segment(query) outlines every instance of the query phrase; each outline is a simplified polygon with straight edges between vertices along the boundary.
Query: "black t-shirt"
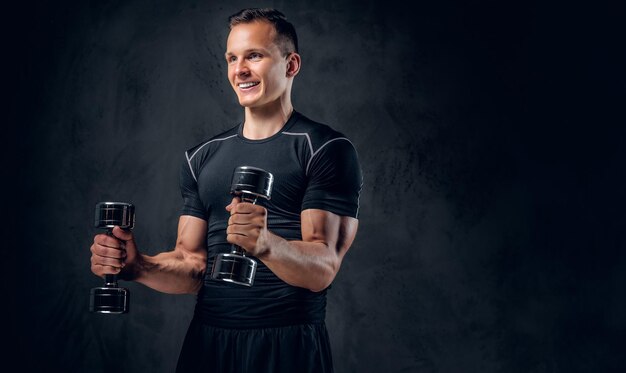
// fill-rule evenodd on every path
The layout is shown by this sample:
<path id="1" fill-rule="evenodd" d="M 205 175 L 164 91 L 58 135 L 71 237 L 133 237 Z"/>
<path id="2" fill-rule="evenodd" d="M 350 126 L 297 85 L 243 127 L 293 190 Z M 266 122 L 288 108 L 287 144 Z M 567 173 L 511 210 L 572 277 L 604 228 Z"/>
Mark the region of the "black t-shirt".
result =
<path id="1" fill-rule="evenodd" d="M 259 261 L 254 285 L 250 288 L 212 280 L 209 274 L 213 259 L 218 253 L 230 251 L 230 245 L 226 240 L 226 228 L 230 215 L 224 208 L 233 199 L 229 193 L 233 170 L 239 166 L 252 166 L 271 172 L 274 176 L 271 200 L 262 202 L 268 213 L 268 230 L 288 240 L 301 240 L 300 212 L 307 209 L 321 209 L 343 216 L 358 217 L 359 197 L 362 184 L 361 170 L 355 148 L 345 136 L 326 125 L 315 122 L 294 111 L 282 129 L 272 137 L 260 140 L 250 140 L 243 137 L 241 124 L 198 145 L 186 152 L 181 171 L 180 185 L 184 203 L 181 214 L 195 216 L 208 222 L 207 242 L 208 256 L 207 274 L 198 299 L 196 314 L 209 324 L 226 327 L 245 327 L 276 326 L 307 322 L 319 322 L 325 318 L 325 291 L 316 293 L 284 283 Z"/>

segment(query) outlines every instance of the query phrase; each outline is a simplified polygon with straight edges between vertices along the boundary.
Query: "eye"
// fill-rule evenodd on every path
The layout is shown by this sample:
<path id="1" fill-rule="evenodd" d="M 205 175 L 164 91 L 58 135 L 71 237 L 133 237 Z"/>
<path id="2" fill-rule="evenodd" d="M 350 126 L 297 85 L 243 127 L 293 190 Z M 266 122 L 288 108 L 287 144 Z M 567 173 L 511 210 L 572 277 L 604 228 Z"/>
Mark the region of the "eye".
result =
<path id="1" fill-rule="evenodd" d="M 230 56 L 226 58 L 227 63 L 230 63 L 228 64 L 232 63 L 236 61 L 236 57 L 234 56 Z"/>
<path id="2" fill-rule="evenodd" d="M 248 54 L 248 59 L 253 60 L 258 60 L 262 58 L 262 55 L 259 53 L 255 52 Z"/>

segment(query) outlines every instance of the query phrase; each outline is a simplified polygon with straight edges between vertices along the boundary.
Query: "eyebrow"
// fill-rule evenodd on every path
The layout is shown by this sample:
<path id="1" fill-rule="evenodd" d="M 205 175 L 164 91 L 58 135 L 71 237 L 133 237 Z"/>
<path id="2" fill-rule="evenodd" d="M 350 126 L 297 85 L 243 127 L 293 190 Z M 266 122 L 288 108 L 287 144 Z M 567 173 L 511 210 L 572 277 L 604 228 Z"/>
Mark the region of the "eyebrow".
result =
<path id="1" fill-rule="evenodd" d="M 262 48 L 250 48 L 252 49 L 248 49 L 243 52 L 245 54 L 252 52 L 259 52 L 268 53 L 268 51 L 266 49 Z M 224 56 L 226 57 L 235 55 L 234 53 L 230 52 L 226 52 Z"/>

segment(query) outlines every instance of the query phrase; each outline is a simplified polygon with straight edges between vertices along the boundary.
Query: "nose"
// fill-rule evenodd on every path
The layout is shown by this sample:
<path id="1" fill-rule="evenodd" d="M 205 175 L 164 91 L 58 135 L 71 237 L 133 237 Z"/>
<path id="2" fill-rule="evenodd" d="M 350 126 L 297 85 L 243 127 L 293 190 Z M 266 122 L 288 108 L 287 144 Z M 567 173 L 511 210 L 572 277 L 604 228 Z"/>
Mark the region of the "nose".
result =
<path id="1" fill-rule="evenodd" d="M 240 59 L 236 62 L 235 69 L 235 74 L 238 76 L 246 76 L 249 72 L 248 66 L 247 65 L 247 61 L 244 59 Z"/>

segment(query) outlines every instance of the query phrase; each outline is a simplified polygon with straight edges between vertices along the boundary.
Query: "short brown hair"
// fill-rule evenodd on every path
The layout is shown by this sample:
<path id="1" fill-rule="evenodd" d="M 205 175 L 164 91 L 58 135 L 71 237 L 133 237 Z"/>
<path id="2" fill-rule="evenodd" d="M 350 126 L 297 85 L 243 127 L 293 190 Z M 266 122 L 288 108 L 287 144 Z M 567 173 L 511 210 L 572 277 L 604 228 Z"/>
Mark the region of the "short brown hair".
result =
<path id="1" fill-rule="evenodd" d="M 298 53 L 298 41 L 296 32 L 294 26 L 286 19 L 285 15 L 276 9 L 268 8 L 246 8 L 232 15 L 228 18 L 230 29 L 237 25 L 244 23 L 250 23 L 256 21 L 263 21 L 268 22 L 273 25 L 276 32 L 276 36 L 274 41 L 281 51 L 284 57 L 293 52 Z"/>

